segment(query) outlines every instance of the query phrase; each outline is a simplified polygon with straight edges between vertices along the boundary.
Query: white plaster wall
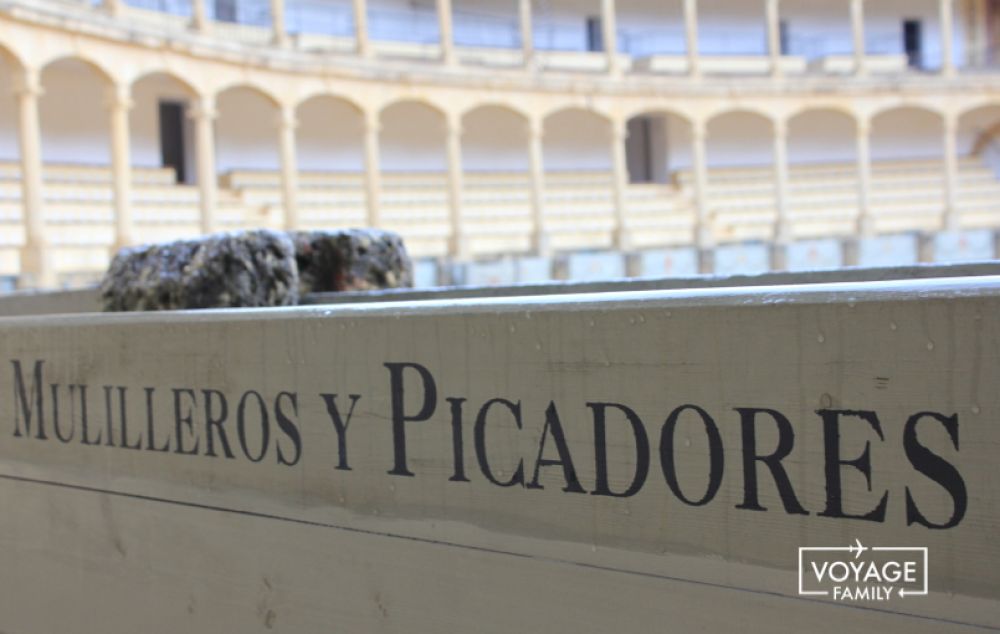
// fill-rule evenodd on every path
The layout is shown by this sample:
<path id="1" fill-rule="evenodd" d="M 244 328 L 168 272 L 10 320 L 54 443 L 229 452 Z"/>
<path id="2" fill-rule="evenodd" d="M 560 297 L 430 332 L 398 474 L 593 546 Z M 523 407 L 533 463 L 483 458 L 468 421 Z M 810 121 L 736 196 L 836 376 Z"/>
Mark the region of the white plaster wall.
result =
<path id="1" fill-rule="evenodd" d="M 297 158 L 299 169 L 309 171 L 363 171 L 363 117 L 356 109 L 344 101 L 327 97 L 320 97 L 308 101 L 300 106 L 297 112 L 298 126 L 296 133 Z"/>
<path id="2" fill-rule="evenodd" d="M 134 106 L 130 114 L 130 146 L 133 165 L 144 167 L 162 167 L 162 160 L 159 135 L 159 102 L 164 101 L 174 101 L 191 104 L 191 96 L 179 82 L 165 75 L 154 75 L 142 79 L 133 86 L 132 94 Z M 192 164 L 187 171 L 191 174 L 195 171 Z"/>
<path id="3" fill-rule="evenodd" d="M 610 170 L 609 122 L 599 116 L 579 110 L 569 110 L 560 112 L 546 119 L 544 131 L 544 165 L 546 170 L 555 171 L 564 170 Z"/>
<path id="4" fill-rule="evenodd" d="M 707 128 L 707 162 L 710 167 L 721 167 L 751 165 L 766 165 L 772 163 L 773 138 L 772 124 L 761 116 L 745 112 L 737 112 L 716 117 L 711 120 Z"/>
<path id="5" fill-rule="evenodd" d="M 943 131 L 940 117 L 927 111 L 910 108 L 902 108 L 883 113 L 874 119 L 871 130 L 871 154 L 873 160 L 937 158 L 942 157 L 943 139 Z"/>
<path id="6" fill-rule="evenodd" d="M 466 116 L 463 121 L 463 140 L 462 147 L 463 169 L 470 171 L 527 171 L 529 167 L 526 121 L 519 115 L 503 108 L 491 106 L 477 109 Z"/>
<path id="7" fill-rule="evenodd" d="M 107 97 L 104 78 L 86 64 L 73 60 L 62 60 L 46 68 L 42 74 L 42 85 L 45 92 L 39 103 L 43 161 L 57 163 L 94 164 L 108 164 L 110 159 L 109 113 L 105 105 Z"/>
<path id="8" fill-rule="evenodd" d="M 787 147 L 788 159 L 791 164 L 808 163 L 853 162 L 856 156 L 856 126 L 854 120 L 845 114 L 837 112 L 816 110 L 807 112 L 793 118 L 788 125 Z"/>
<path id="9" fill-rule="evenodd" d="M 14 71 L 13 63 L 0 52 L 0 160 L 8 161 L 17 160 L 19 154 L 17 132 L 17 125 L 18 115 L 15 95 L 13 91 Z"/>
<path id="10" fill-rule="evenodd" d="M 443 114 L 426 105 L 411 102 L 392 105 L 382 112 L 381 119 L 382 126 L 380 135 L 381 167 L 384 171 L 444 171 L 447 165 L 445 145 L 445 122 Z"/>
<path id="11" fill-rule="evenodd" d="M 277 107 L 264 96 L 250 89 L 241 87 L 227 90 L 217 100 L 218 117 L 215 127 L 217 172 L 224 173 L 235 169 L 278 170 L 280 163 L 278 145 L 278 121 L 279 113 Z"/>
<path id="12" fill-rule="evenodd" d="M 693 141 L 690 124 L 679 117 L 667 114 L 665 122 L 668 171 L 674 171 L 692 168 L 691 150 Z"/>

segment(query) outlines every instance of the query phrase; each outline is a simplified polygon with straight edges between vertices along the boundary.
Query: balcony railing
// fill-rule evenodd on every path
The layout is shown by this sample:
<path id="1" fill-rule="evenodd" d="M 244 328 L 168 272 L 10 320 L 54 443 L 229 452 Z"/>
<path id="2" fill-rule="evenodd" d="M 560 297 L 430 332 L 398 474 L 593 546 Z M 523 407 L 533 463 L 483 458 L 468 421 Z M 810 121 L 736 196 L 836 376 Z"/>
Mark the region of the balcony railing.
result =
<path id="1" fill-rule="evenodd" d="M 515 6 L 507 14 L 455 7 L 452 18 L 454 43 L 458 46 L 472 48 L 518 49 L 522 47 L 520 23 Z M 439 42 L 439 19 L 432 3 L 411 9 L 369 6 L 367 20 L 370 39 L 375 41 L 435 45 Z M 206 0 L 207 19 L 218 22 L 217 32 L 232 40 L 253 44 L 265 43 L 271 39 L 266 32 L 272 25 L 270 0 Z M 286 0 L 286 30 L 292 34 L 310 34 L 346 38 L 354 37 L 353 5 L 347 0 Z M 545 51 L 594 52 L 602 49 L 602 39 L 582 15 L 576 18 L 557 17 L 543 13 L 532 17 L 534 49 Z M 720 29 L 702 24 L 698 36 L 698 53 L 703 56 L 765 56 L 770 53 L 765 25 L 755 23 L 740 29 Z M 636 58 L 685 55 L 688 48 L 684 29 L 676 18 L 663 27 L 618 29 L 618 51 Z M 853 55 L 852 35 L 846 29 L 835 38 L 828 32 L 811 32 L 792 24 L 784 42 L 784 54 L 812 61 Z M 901 31 L 883 28 L 866 32 L 866 56 L 907 56 Z M 124 0 L 133 7 L 185 18 L 191 18 L 193 0 Z M 908 66 L 934 70 L 941 54 L 933 42 L 920 53 L 909 55 Z M 996 57 L 992 50 L 969 54 L 969 61 L 958 60 L 962 67 L 993 68 Z"/>

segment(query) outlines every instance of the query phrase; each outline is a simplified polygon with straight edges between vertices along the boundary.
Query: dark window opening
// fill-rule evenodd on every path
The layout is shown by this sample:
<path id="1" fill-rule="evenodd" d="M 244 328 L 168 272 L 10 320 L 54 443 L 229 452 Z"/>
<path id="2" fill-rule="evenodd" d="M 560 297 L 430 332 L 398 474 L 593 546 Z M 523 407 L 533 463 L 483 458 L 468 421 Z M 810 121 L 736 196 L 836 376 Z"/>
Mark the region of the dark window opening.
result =
<path id="1" fill-rule="evenodd" d="M 903 44 L 904 50 L 909 66 L 915 68 L 923 68 L 923 49 L 922 24 L 920 20 L 905 20 L 903 24 Z"/>
<path id="2" fill-rule="evenodd" d="M 600 52 L 604 50 L 602 27 L 602 23 L 600 17 L 596 16 L 588 16 L 586 19 L 587 50 L 593 52 Z"/>
<path id="3" fill-rule="evenodd" d="M 159 130 L 161 157 L 161 166 L 173 168 L 176 176 L 176 182 L 181 183 L 186 181 L 185 149 L 184 136 L 184 123 L 185 103 L 162 100 L 159 104 Z"/>

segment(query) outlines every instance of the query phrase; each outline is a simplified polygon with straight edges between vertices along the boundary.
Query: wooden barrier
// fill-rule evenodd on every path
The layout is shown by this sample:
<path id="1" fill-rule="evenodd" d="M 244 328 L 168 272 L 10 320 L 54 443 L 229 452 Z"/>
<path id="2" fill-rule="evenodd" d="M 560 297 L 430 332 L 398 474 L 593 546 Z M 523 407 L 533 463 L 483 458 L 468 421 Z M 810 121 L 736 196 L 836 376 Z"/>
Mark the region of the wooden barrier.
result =
<path id="1" fill-rule="evenodd" d="M 779 272 L 754 275 L 713 276 L 703 275 L 688 277 L 618 279 L 595 282 L 557 282 L 484 287 L 468 286 L 309 294 L 301 299 L 307 305 L 385 302 L 407 302 L 431 300 L 555 295 L 568 294 L 621 292 L 807 284 L 850 283 L 896 280 L 1000 275 L 1000 262 L 978 262 L 961 264 L 927 265 L 875 268 L 854 268 L 807 272 Z M 101 308 L 98 291 L 93 288 L 59 291 L 22 291 L 0 296 L 0 317 L 31 315 L 99 312 Z"/>
<path id="2" fill-rule="evenodd" d="M 1000 277 L 487 298 L 233 311 L 0 318 L 0 557 L 0 632 L 371 631 L 723 631 L 749 623 L 761 631 L 854 631 L 917 632 L 1000 627 L 1000 488 L 995 461 L 1000 441 Z M 852 601 L 798 594 L 798 548 L 853 546 L 927 548 L 926 596 L 897 595 Z"/>

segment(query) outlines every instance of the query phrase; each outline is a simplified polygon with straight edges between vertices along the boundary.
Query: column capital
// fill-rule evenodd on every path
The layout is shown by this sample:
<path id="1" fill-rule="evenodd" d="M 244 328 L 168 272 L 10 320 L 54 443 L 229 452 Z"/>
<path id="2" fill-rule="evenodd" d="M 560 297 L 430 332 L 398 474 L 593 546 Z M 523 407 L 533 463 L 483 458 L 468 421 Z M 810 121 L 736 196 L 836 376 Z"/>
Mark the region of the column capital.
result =
<path id="1" fill-rule="evenodd" d="M 365 110 L 363 115 L 365 131 L 369 134 L 380 134 L 382 127 L 381 118 L 379 110 Z"/>
<path id="2" fill-rule="evenodd" d="M 872 123 L 870 118 L 866 116 L 858 116 L 856 120 L 856 136 L 866 138 L 870 136 Z"/>
<path id="3" fill-rule="evenodd" d="M 218 112 L 215 106 L 215 101 L 214 97 L 207 96 L 203 96 L 189 103 L 187 109 L 187 117 L 192 120 L 207 120 L 211 121 L 217 118 Z"/>
<path id="4" fill-rule="evenodd" d="M 37 99 L 44 95 L 44 89 L 41 83 L 41 72 L 36 68 L 30 67 L 26 67 L 15 79 L 13 90 L 16 95 L 24 97 L 33 97 Z"/>
<path id="5" fill-rule="evenodd" d="M 107 87 L 105 91 L 105 107 L 112 111 L 123 110 L 127 112 L 133 108 L 135 104 L 132 98 L 130 85 L 123 83 L 117 83 Z"/>
<path id="6" fill-rule="evenodd" d="M 787 138 L 788 130 L 788 124 L 786 118 L 775 118 L 773 121 L 773 133 L 776 139 L 784 140 Z"/>
<path id="7" fill-rule="evenodd" d="M 276 114 L 276 125 L 281 130 L 294 130 L 298 127 L 299 123 L 297 116 L 296 108 L 289 104 L 283 104 Z"/>
<path id="8" fill-rule="evenodd" d="M 525 129 L 529 140 L 534 140 L 541 141 L 544 137 L 544 120 L 540 118 L 535 117 L 526 119 Z"/>
<path id="9" fill-rule="evenodd" d="M 705 141 L 707 138 L 707 120 L 699 118 L 690 120 L 690 126 L 692 138 L 697 141 Z"/>
<path id="10" fill-rule="evenodd" d="M 613 117 L 609 120 L 609 124 L 607 132 L 609 141 L 616 143 L 623 143 L 628 137 L 628 120 L 621 117 Z"/>
<path id="11" fill-rule="evenodd" d="M 445 125 L 445 132 L 448 136 L 461 138 L 464 133 L 463 119 L 458 113 L 449 113 L 446 118 Z"/>
<path id="12" fill-rule="evenodd" d="M 958 115 L 952 111 L 944 111 L 942 114 L 942 121 L 945 132 L 953 136 L 957 131 L 959 119 Z"/>

